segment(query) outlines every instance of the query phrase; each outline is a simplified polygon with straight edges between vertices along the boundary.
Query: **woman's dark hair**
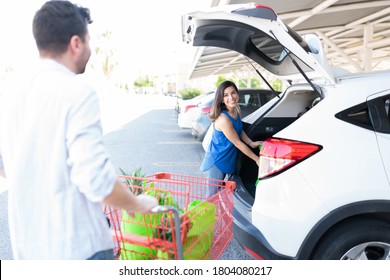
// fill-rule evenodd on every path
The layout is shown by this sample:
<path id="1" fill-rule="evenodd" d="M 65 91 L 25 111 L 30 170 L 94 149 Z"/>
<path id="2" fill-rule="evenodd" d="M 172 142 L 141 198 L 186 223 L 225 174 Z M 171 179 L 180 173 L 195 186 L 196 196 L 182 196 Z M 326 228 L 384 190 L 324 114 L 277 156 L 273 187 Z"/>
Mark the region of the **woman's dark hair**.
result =
<path id="1" fill-rule="evenodd" d="M 238 94 L 238 90 L 236 85 L 232 81 L 226 80 L 219 85 L 216 91 L 216 93 L 212 107 L 208 116 L 213 123 L 220 115 L 222 111 L 227 109 L 226 105 L 223 103 L 224 93 L 225 89 L 229 87 L 234 87 L 234 88 Z M 240 111 L 238 107 L 238 111 L 240 114 Z"/>
<path id="2" fill-rule="evenodd" d="M 36 13 L 33 20 L 33 33 L 38 49 L 51 52 L 55 54 L 60 54 L 65 51 L 72 36 L 77 35 L 84 41 L 88 30 L 87 25 L 92 23 L 90 15 L 89 9 L 75 5 L 68 1 L 61 0 L 47 1 Z"/>

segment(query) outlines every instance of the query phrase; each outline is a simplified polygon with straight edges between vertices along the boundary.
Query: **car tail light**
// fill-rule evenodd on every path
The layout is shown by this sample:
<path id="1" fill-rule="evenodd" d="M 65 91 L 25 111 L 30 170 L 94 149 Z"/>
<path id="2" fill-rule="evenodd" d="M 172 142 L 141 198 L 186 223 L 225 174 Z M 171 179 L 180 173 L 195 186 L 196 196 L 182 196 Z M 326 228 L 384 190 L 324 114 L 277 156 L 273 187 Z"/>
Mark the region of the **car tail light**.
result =
<path id="1" fill-rule="evenodd" d="M 212 107 L 207 106 L 209 107 L 205 107 L 201 108 L 201 113 L 204 114 L 208 114 L 210 112 L 211 108 Z"/>
<path id="2" fill-rule="evenodd" d="M 308 158 L 316 153 L 323 148 L 319 145 L 308 143 L 285 139 L 274 138 L 270 138 L 264 141 L 260 152 L 259 174 L 259 178 L 261 179 L 275 175 L 280 173 L 286 170 Z"/>
<path id="3" fill-rule="evenodd" d="M 184 112 L 185 113 L 190 109 L 196 107 L 195 105 L 187 105 L 186 107 L 185 105 Z"/>

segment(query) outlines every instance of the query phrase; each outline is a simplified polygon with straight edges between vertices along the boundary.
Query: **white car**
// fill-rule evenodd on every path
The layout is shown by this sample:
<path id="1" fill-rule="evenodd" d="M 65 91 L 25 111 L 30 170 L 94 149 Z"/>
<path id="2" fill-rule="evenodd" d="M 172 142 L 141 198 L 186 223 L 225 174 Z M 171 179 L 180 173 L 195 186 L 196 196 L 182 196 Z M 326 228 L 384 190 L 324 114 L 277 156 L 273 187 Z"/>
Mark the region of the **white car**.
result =
<path id="1" fill-rule="evenodd" d="M 195 12 L 183 16 L 183 39 L 195 46 L 209 46 L 220 47 L 236 51 L 248 57 L 260 67 L 291 83 L 286 90 L 243 120 L 246 133 L 252 140 L 264 140 L 260 153 L 259 168 L 249 157 L 239 156 L 236 174 L 231 178 L 238 183 L 234 196 L 234 217 L 233 232 L 239 243 L 258 259 L 390 259 L 390 116 L 389 112 L 390 96 L 390 72 L 378 72 L 351 74 L 346 71 L 336 71 L 328 65 L 320 40 L 312 34 L 302 38 L 283 23 L 271 8 L 256 4 L 231 5 L 221 10 L 214 9 L 207 12 Z"/>
<path id="2" fill-rule="evenodd" d="M 197 106 L 204 100 L 206 100 L 210 98 L 210 96 L 214 96 L 216 94 L 213 92 L 208 92 L 203 94 L 202 94 L 195 97 L 191 99 L 185 100 L 181 100 L 179 101 L 177 110 L 178 112 L 178 126 L 181 128 L 192 128 L 192 123 L 196 116 L 197 110 Z"/>

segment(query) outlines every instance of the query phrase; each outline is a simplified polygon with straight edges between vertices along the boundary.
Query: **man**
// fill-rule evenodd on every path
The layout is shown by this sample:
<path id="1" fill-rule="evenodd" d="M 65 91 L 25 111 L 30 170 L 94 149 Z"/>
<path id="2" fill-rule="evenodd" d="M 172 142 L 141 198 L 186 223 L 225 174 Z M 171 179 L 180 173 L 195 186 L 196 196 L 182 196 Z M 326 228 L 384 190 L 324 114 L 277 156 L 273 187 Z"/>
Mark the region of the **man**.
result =
<path id="1" fill-rule="evenodd" d="M 146 195 L 134 196 L 120 183 L 103 144 L 97 96 L 93 90 L 76 78 L 76 74 L 83 73 L 90 56 L 88 24 L 92 23 L 88 9 L 77 6 L 67 1 L 48 1 L 38 10 L 33 20 L 33 33 L 41 60 L 38 70 L 21 90 L 3 95 L 0 114 L 0 175 L 6 177 L 9 187 L 9 221 L 11 242 L 15 259 L 113 259 L 113 242 L 103 210 L 102 203 L 125 209 L 131 214 L 135 212 L 146 213 L 158 204 L 156 199 Z"/>

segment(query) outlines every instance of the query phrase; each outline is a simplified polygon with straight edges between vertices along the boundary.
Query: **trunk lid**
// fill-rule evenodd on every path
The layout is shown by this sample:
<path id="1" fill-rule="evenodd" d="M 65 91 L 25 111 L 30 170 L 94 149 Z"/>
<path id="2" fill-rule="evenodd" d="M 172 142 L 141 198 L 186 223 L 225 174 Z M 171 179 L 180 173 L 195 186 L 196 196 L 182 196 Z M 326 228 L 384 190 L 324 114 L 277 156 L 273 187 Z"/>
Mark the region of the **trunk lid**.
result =
<path id="1" fill-rule="evenodd" d="M 249 3 L 212 8 L 206 12 L 200 11 L 187 14 L 182 17 L 182 31 L 183 41 L 194 46 L 213 47 L 218 47 L 235 51 L 249 58 L 262 67 L 280 78 L 294 81 L 308 79 L 328 84 L 334 84 L 335 80 L 323 51 L 319 38 L 314 35 L 309 35 L 304 38 L 300 36 L 282 22 L 275 12 L 271 8 L 259 4 Z"/>

